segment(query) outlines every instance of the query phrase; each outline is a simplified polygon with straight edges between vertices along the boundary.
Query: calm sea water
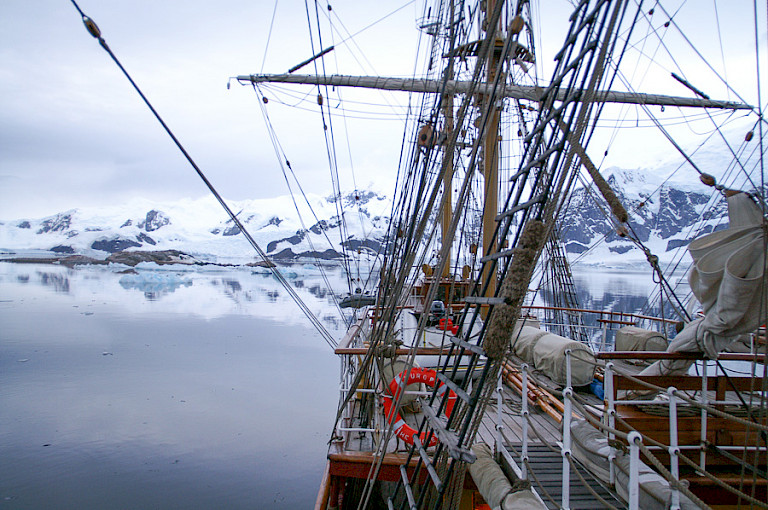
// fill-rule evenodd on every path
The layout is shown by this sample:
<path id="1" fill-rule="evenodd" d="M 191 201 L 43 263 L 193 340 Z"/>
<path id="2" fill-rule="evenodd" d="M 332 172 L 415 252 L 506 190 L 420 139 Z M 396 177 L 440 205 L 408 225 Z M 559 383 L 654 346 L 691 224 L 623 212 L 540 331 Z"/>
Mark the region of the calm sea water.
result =
<path id="1" fill-rule="evenodd" d="M 313 505 L 325 465 L 326 446 L 338 399 L 338 363 L 336 357 L 290 302 L 272 276 L 242 271 L 210 272 L 143 271 L 138 275 L 123 275 L 99 268 L 68 269 L 54 266 L 0 264 L 0 508 L 306 508 Z M 330 309 L 317 270 L 306 276 L 290 275 L 313 310 Z M 328 319 L 325 324 L 337 335 L 342 323 Z"/>
<path id="2" fill-rule="evenodd" d="M 0 509 L 52 508 L 307 508 L 313 505 L 325 464 L 326 447 L 338 399 L 338 360 L 270 275 L 241 269 L 215 271 L 141 270 L 136 274 L 121 274 L 103 267 L 70 269 L 55 266 L 0 264 Z M 641 307 L 652 287 L 648 278 L 635 274 L 592 272 L 575 276 L 583 306 L 601 309 L 618 305 Z M 311 265 L 286 269 L 289 279 L 305 301 L 338 339 L 345 330 L 318 269 Z M 330 268 L 330 279 L 337 288 L 344 288 L 340 269 Z"/>

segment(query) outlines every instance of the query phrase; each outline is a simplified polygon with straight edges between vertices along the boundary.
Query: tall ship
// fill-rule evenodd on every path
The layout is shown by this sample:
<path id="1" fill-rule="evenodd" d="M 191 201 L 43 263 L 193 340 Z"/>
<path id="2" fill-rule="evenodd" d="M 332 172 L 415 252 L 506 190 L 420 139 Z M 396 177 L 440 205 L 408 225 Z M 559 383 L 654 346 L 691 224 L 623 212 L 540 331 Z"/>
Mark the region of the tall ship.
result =
<path id="1" fill-rule="evenodd" d="M 669 3 L 619 0 L 573 0 L 566 11 L 541 11 L 548 3 L 527 0 L 437 1 L 425 3 L 414 23 L 420 34 L 416 70 L 410 77 L 327 73 L 334 49 L 323 36 L 321 19 L 335 19 L 330 3 L 306 3 L 313 53 L 284 74 L 242 74 L 235 79 L 253 88 L 264 112 L 279 90 L 296 87 L 300 103 L 321 113 L 323 134 L 336 197 L 341 198 L 333 125 L 341 116 L 334 91 L 347 88 L 381 90 L 408 97 L 403 129 L 396 188 L 385 244 L 375 251 L 359 239 L 344 256 L 350 276 L 349 294 L 339 301 L 349 325 L 345 337 L 333 341 L 340 364 L 339 399 L 316 509 L 741 508 L 768 508 L 768 375 L 766 371 L 766 192 L 763 161 L 765 123 L 760 85 L 765 20 L 756 7 L 740 14 L 742 30 L 756 33 L 748 84 L 728 79 L 693 45 Z M 679 170 L 711 191 L 711 199 L 695 208 L 701 221 L 682 246 L 687 258 L 665 268 L 649 246 L 642 211 L 647 201 L 625 202 L 603 175 L 602 163 L 614 136 L 637 137 L 637 151 L 643 151 L 644 129 L 655 129 L 682 162 Z M 580 306 L 564 242 L 578 193 L 598 206 L 610 236 L 643 253 L 657 289 L 647 310 L 591 310 Z M 714 170 L 690 145 L 676 142 L 672 125 L 706 124 L 705 141 L 715 139 L 730 163 Z M 555 53 L 543 60 L 539 25 L 558 15 L 563 28 Z M 663 60 L 665 94 L 644 91 L 652 60 Z M 374 257 L 366 275 L 352 278 L 352 260 L 361 254 Z M 674 32 L 686 54 L 678 61 L 664 37 Z M 728 210 L 728 222 L 715 225 L 706 219 L 714 209 Z M 748 127 L 735 139 L 727 128 L 735 118 Z M 547 294 L 548 304 L 536 304 L 536 294 Z M 685 269 L 688 284 L 674 280 Z M 725 91 L 720 99 L 704 90 Z"/>

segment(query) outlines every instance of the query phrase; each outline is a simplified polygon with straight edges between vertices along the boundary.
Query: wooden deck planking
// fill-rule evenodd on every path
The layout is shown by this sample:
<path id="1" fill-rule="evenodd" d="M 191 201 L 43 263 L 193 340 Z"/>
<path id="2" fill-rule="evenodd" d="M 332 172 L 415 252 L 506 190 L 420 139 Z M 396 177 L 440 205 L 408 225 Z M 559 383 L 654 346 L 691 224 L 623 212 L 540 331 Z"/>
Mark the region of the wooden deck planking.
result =
<path id="1" fill-rule="evenodd" d="M 521 397 L 505 385 L 504 390 L 504 409 L 502 415 L 502 422 L 504 429 L 504 433 L 508 440 L 522 443 L 522 428 Z M 535 406 L 529 406 L 529 415 L 540 434 L 547 442 L 554 443 L 560 440 L 561 435 L 558 423 Z M 496 434 L 495 427 L 497 419 L 497 400 L 493 399 L 489 404 L 483 417 L 482 424 L 478 432 L 478 438 L 492 445 Z M 529 442 L 540 442 L 540 440 L 529 426 Z"/>
<path id="2" fill-rule="evenodd" d="M 557 509 L 561 503 L 562 497 L 562 458 L 559 453 L 554 452 L 542 444 L 531 444 L 529 448 L 529 464 L 540 485 L 530 475 L 529 478 L 533 489 L 537 491 L 548 508 Z M 581 482 L 572 471 L 570 487 L 570 508 L 575 510 L 603 508 L 604 506 Z M 612 505 L 620 507 L 626 506 L 618 497 L 608 490 L 577 462 L 577 468 L 593 490 Z M 557 503 L 553 504 L 545 494 L 545 491 Z M 519 451 L 522 445 L 512 445 Z"/>

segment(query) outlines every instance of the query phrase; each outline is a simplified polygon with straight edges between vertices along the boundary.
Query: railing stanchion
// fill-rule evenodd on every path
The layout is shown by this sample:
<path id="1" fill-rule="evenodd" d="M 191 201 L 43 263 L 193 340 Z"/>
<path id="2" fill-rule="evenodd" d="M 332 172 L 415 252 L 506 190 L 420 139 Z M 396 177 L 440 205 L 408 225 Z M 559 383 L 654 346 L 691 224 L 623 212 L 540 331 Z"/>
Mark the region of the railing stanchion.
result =
<path id="1" fill-rule="evenodd" d="M 676 390 L 674 387 L 670 387 L 667 391 L 669 398 L 669 413 L 670 435 L 670 442 L 668 450 L 670 457 L 670 471 L 674 479 L 679 482 L 679 461 L 678 457 L 680 450 L 678 446 L 677 406 L 676 402 L 677 398 L 675 394 Z M 680 510 L 680 495 L 679 490 L 675 487 L 671 485 L 671 510 Z"/>
<path id="2" fill-rule="evenodd" d="M 628 501 L 630 510 L 639 510 L 639 474 L 640 462 L 639 455 L 640 451 L 639 444 L 642 440 L 642 436 L 636 431 L 630 431 L 627 438 L 629 443 L 630 454 L 630 458 L 628 492 Z"/>
<path id="3" fill-rule="evenodd" d="M 608 362 L 605 367 L 604 384 L 604 396 L 607 400 L 607 415 L 608 425 L 611 429 L 615 429 L 615 412 L 614 389 L 614 381 L 613 362 Z M 615 486 L 615 463 L 616 453 L 615 449 L 611 445 L 609 456 L 609 482 L 611 486 Z M 613 444 L 615 437 L 612 432 L 608 432 L 609 444 Z"/>
<path id="4" fill-rule="evenodd" d="M 522 380 L 522 450 L 522 465 L 520 466 L 523 479 L 527 479 L 528 444 L 528 417 L 529 413 L 528 406 L 528 365 L 524 362 L 521 366 Z"/>
<path id="5" fill-rule="evenodd" d="M 504 403 L 503 388 L 502 380 L 503 378 L 503 368 L 499 372 L 497 382 L 497 418 L 495 439 L 496 443 L 494 450 L 497 454 L 501 448 L 504 448 L 502 437 L 503 421 L 502 422 L 503 414 L 502 412 Z"/>
<path id="6" fill-rule="evenodd" d="M 700 457 L 700 468 L 705 471 L 706 467 L 706 447 L 705 447 L 707 439 L 707 414 L 706 407 L 708 404 L 708 397 L 707 393 L 708 387 L 708 376 L 707 372 L 708 364 L 707 359 L 703 360 L 702 373 L 702 388 L 700 400 L 702 405 L 701 412 Z"/>
<path id="7" fill-rule="evenodd" d="M 571 400 L 572 394 L 571 369 L 571 349 L 565 349 L 566 363 L 566 387 L 563 393 L 564 397 L 564 407 L 562 424 L 563 428 L 562 455 L 562 473 L 563 477 L 562 494 L 562 509 L 567 510 L 570 508 L 570 463 L 568 458 L 571 454 L 571 430 L 570 430 L 572 411 L 572 404 Z"/>
<path id="8" fill-rule="evenodd" d="M 601 351 L 605 351 L 607 342 L 607 331 L 608 323 L 604 321 L 602 331 L 601 345 L 600 349 Z"/>
<path id="9" fill-rule="evenodd" d="M 347 374 L 350 372 L 348 370 L 349 358 L 346 354 L 341 356 L 340 371 L 340 403 L 344 401 L 345 397 L 345 388 L 349 386 Z M 344 407 L 342 417 L 342 423 L 349 427 L 351 415 L 349 405 Z"/>

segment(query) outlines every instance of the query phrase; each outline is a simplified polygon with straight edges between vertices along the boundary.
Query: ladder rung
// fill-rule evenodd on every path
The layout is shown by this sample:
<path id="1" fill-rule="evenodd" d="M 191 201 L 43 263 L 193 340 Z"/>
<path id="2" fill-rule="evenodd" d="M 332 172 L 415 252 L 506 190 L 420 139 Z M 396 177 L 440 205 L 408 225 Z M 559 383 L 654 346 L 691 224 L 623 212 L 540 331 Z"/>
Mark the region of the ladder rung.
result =
<path id="1" fill-rule="evenodd" d="M 599 10 L 605 2 L 605 0 L 599 0 L 593 9 L 584 19 L 578 27 L 574 30 L 570 38 L 564 43 L 563 47 L 553 60 L 558 61 L 561 59 L 565 52 L 567 46 L 573 45 L 578 38 L 585 26 L 593 22 Z M 583 7 L 583 5 L 587 2 L 582 1 L 578 7 L 574 9 L 573 13 L 569 19 L 572 24 L 575 20 L 576 13 Z"/>
<path id="2" fill-rule="evenodd" d="M 589 0 L 581 0 L 577 6 L 575 6 L 574 11 L 569 17 L 569 22 L 573 23 L 576 19 L 579 12 L 583 7 L 583 6 L 589 2 Z"/>
<path id="3" fill-rule="evenodd" d="M 417 510 L 414 497 L 408 478 L 407 472 L 404 466 L 400 465 L 400 470 L 403 483 L 406 494 L 411 510 Z"/>
<path id="4" fill-rule="evenodd" d="M 527 174 L 529 170 L 527 166 L 524 169 L 519 171 L 510 177 L 509 182 L 514 182 L 522 176 Z"/>
<path id="5" fill-rule="evenodd" d="M 581 31 L 574 31 L 572 35 L 567 39 L 563 45 L 562 49 L 554 56 L 553 60 L 557 62 L 561 60 L 565 54 L 568 48 L 573 45 L 581 34 Z M 576 12 L 574 10 L 574 15 Z M 572 23 L 574 20 L 571 20 Z"/>
<path id="6" fill-rule="evenodd" d="M 593 50 L 597 47 L 598 42 L 597 40 L 593 40 L 588 43 L 576 57 L 568 64 L 562 74 L 564 76 L 568 74 L 572 70 L 579 66 L 578 65 L 582 64 L 587 53 Z"/>
<path id="7" fill-rule="evenodd" d="M 553 79 L 548 87 L 541 96 L 540 103 L 546 103 L 548 97 L 556 88 L 560 87 L 561 83 L 569 74 L 573 70 L 584 61 L 585 55 L 596 48 L 598 44 L 598 40 L 593 40 L 587 43 L 577 56 L 573 58 L 569 64 Z M 576 100 L 581 95 L 582 91 L 576 90 L 569 95 L 561 100 L 561 106 L 557 109 L 543 121 L 535 127 L 533 131 L 528 136 L 523 139 L 526 144 L 530 142 L 536 134 L 537 134 L 556 117 L 560 115 L 561 111 L 568 106 L 569 103 Z"/>
<path id="8" fill-rule="evenodd" d="M 485 356 L 484 350 L 480 346 L 467 342 L 459 337 L 450 336 L 450 339 L 454 344 L 480 356 Z"/>
<path id="9" fill-rule="evenodd" d="M 569 105 L 569 100 L 574 98 L 577 93 L 572 93 L 563 101 L 562 105 L 557 108 L 551 110 L 551 112 L 544 120 L 540 120 L 538 124 L 534 128 L 524 139 L 524 144 L 529 144 L 534 138 L 538 134 L 548 126 L 552 120 L 559 119 L 564 110 Z"/>
<path id="10" fill-rule="evenodd" d="M 470 463 L 474 463 L 476 459 L 476 455 L 470 450 L 460 447 L 458 439 L 455 433 L 447 429 L 445 418 L 438 417 L 433 407 L 429 405 L 424 405 L 422 409 L 439 441 L 445 446 L 450 456 L 456 460 Z"/>
<path id="11" fill-rule="evenodd" d="M 481 259 L 481 264 L 489 261 L 498 259 L 504 257 L 513 255 L 514 251 L 514 248 L 511 248 L 486 256 Z"/>
<path id="12" fill-rule="evenodd" d="M 517 212 L 528 208 L 536 204 L 544 201 L 544 195 L 540 195 L 522 204 L 520 204 L 510 209 L 499 214 L 496 218 L 497 222 L 507 217 L 511 216 Z"/>
<path id="13" fill-rule="evenodd" d="M 424 448 L 417 434 L 413 436 L 414 443 L 425 466 L 438 492 L 442 492 L 442 487 L 443 485 L 427 453 Z"/>
<path id="14" fill-rule="evenodd" d="M 559 143 L 543 152 L 543 153 L 534 159 L 529 163 L 525 165 L 525 167 L 510 178 L 510 182 L 517 180 L 520 176 L 527 173 L 530 169 L 540 165 L 542 163 L 553 153 L 563 149 L 566 141 L 560 141 Z"/>
<path id="15" fill-rule="evenodd" d="M 469 404 L 471 401 L 471 397 L 461 388 L 453 381 L 449 378 L 443 373 L 437 371 L 437 378 L 445 384 L 460 398 L 465 402 Z"/>

